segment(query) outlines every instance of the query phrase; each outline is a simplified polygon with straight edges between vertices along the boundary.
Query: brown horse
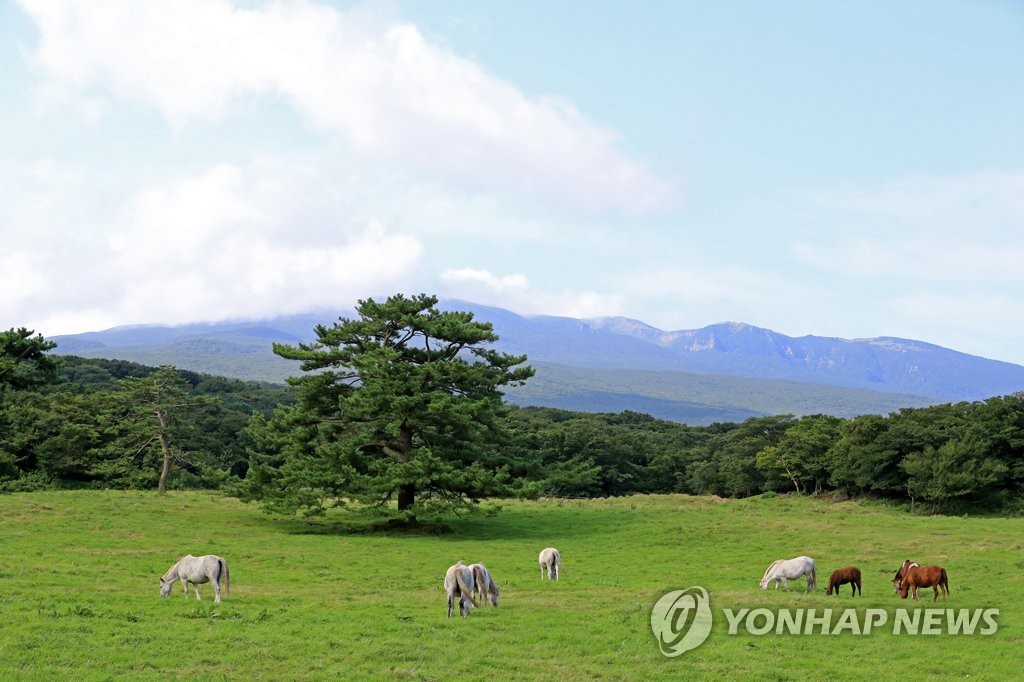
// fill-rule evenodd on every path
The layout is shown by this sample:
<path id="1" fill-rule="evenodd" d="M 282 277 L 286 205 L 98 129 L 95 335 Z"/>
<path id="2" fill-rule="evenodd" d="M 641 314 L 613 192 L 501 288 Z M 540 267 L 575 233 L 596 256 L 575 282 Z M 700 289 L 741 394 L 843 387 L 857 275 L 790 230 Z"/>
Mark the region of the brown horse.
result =
<path id="1" fill-rule="evenodd" d="M 902 599 L 907 599 L 908 593 L 912 590 L 914 600 L 918 600 L 918 587 L 932 587 L 934 591 L 933 601 L 937 601 L 941 589 L 945 602 L 948 598 L 948 576 L 946 570 L 939 566 L 924 566 L 914 565 L 906 569 L 900 582 L 900 595 Z"/>
<path id="2" fill-rule="evenodd" d="M 839 591 L 839 587 L 843 584 L 851 584 L 852 591 L 851 596 L 856 596 L 859 591 L 862 597 L 861 582 L 861 572 L 857 567 L 849 566 L 844 568 L 838 569 L 831 574 L 826 592 L 827 595 L 833 595 L 833 590 L 838 597 Z"/>

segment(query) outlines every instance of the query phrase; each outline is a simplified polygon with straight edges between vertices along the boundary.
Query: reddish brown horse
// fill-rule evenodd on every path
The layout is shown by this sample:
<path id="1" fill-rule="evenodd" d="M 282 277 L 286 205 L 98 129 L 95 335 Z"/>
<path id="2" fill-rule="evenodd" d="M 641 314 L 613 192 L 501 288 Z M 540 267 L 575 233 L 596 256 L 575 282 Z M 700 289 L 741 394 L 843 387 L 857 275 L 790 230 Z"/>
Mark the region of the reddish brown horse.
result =
<path id="1" fill-rule="evenodd" d="M 918 588 L 923 587 L 932 587 L 934 591 L 933 601 L 937 601 L 941 589 L 945 602 L 948 598 L 948 576 L 946 570 L 939 566 L 920 566 L 905 560 L 897 579 L 898 584 L 901 598 L 905 600 L 912 589 L 913 600 L 918 600 Z"/>
<path id="2" fill-rule="evenodd" d="M 851 596 L 856 596 L 859 591 L 862 596 L 861 583 L 861 573 L 859 569 L 852 566 L 834 570 L 830 577 L 828 587 L 826 590 L 826 595 L 833 595 L 833 590 L 837 596 L 839 593 L 839 587 L 843 584 L 851 584 L 852 591 Z"/>

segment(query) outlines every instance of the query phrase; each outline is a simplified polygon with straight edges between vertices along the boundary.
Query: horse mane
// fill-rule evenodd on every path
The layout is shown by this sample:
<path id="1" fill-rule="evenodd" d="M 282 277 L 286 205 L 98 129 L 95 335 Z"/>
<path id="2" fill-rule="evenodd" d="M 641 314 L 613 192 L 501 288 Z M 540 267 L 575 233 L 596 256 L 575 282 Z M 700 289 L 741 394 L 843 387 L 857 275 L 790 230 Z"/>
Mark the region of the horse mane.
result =
<path id="1" fill-rule="evenodd" d="M 916 566 L 920 566 L 919 562 L 912 562 L 908 559 L 906 559 L 897 570 L 893 580 L 901 580 L 905 575 L 907 571 Z"/>
<path id="2" fill-rule="evenodd" d="M 174 563 L 165 573 L 161 578 L 161 582 L 167 582 L 172 579 L 172 575 L 178 567 L 181 561 L 179 560 Z"/>
<path id="3" fill-rule="evenodd" d="M 771 563 L 766 570 L 762 577 L 762 581 L 766 578 L 774 567 L 783 562 L 785 560 L 779 559 L 781 560 L 776 560 Z"/>

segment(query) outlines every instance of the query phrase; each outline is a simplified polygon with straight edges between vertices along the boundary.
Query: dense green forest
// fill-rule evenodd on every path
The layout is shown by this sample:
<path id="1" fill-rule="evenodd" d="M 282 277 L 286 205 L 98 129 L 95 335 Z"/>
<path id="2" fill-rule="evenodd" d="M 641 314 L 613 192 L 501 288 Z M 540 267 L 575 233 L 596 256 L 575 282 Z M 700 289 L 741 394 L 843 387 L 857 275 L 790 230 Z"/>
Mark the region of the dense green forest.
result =
<path id="1" fill-rule="evenodd" d="M 674 492 L 740 497 L 772 491 L 805 494 L 835 493 L 913 502 L 920 509 L 934 511 L 1001 510 L 1018 514 L 1024 507 L 1024 392 L 978 402 L 949 404 L 846 419 L 822 415 L 757 417 L 742 422 L 695 426 L 660 420 L 641 413 L 597 414 L 505 405 L 496 418 L 502 437 L 487 454 L 484 467 L 493 472 L 480 496 L 531 496 L 585 497 Z M 157 488 L 162 483 L 171 488 L 220 487 L 256 499 L 249 463 L 257 459 L 264 470 L 275 467 L 274 439 L 267 436 L 268 424 L 296 408 L 296 390 L 291 387 L 235 380 L 120 361 L 48 356 L 45 340 L 11 330 L 0 345 L 0 492 L 52 487 Z"/>

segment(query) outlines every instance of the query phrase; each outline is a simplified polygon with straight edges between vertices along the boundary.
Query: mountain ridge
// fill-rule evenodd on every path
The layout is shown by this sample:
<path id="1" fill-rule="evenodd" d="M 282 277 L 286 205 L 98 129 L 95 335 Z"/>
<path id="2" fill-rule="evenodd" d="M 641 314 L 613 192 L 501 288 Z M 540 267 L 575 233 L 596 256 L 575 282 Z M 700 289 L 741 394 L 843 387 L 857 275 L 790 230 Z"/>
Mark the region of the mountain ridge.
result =
<path id="1" fill-rule="evenodd" d="M 587 329 L 573 335 L 577 345 L 574 360 L 568 361 L 563 350 L 534 342 L 536 330 L 523 334 L 506 311 L 456 300 L 453 307 L 468 306 L 483 320 L 493 311 L 505 321 L 505 327 L 494 324 L 501 341 L 534 359 L 575 366 L 612 367 L 731 375 L 821 383 L 834 386 L 921 395 L 944 401 L 977 400 L 1024 390 L 1024 366 L 987 359 L 917 340 L 888 336 L 854 339 L 809 335 L 794 337 L 744 323 L 730 322 L 713 324 L 699 329 L 667 332 L 630 318 L 594 318 L 590 321 L 549 316 L 519 317 L 520 326 L 536 324 L 557 338 L 567 327 L 579 325 Z M 599 353 L 593 353 L 592 342 L 599 338 L 604 342 Z M 623 343 L 624 338 L 645 344 L 643 348 Z M 609 327 L 628 328 L 632 333 L 626 336 Z"/>
<path id="2" fill-rule="evenodd" d="M 538 366 L 538 375 L 524 387 L 507 391 L 510 402 L 591 411 L 640 411 L 665 418 L 727 421 L 741 415 L 822 412 L 846 417 L 868 412 L 882 414 L 902 408 L 947 402 L 981 400 L 1024 390 L 1024 366 L 974 356 L 922 341 L 888 336 L 854 339 L 809 335 L 794 337 L 740 322 L 721 322 L 697 329 L 666 331 L 628 317 L 575 318 L 545 315 L 524 316 L 508 310 L 460 300 L 439 301 L 439 309 L 471 311 L 477 321 L 491 322 L 499 339 L 494 346 L 501 352 L 527 355 L 529 364 Z M 178 325 L 128 325 L 97 332 L 55 336 L 56 353 L 129 360 L 151 365 L 170 364 L 184 369 L 244 379 L 278 382 L 299 373 L 298 364 L 272 354 L 273 342 L 292 344 L 315 341 L 314 326 L 331 324 L 341 317 L 356 317 L 353 310 L 322 311 L 264 319 Z M 713 386 L 716 392 L 711 400 L 688 400 L 686 391 Z M 763 396 L 778 394 L 777 409 Z"/>

